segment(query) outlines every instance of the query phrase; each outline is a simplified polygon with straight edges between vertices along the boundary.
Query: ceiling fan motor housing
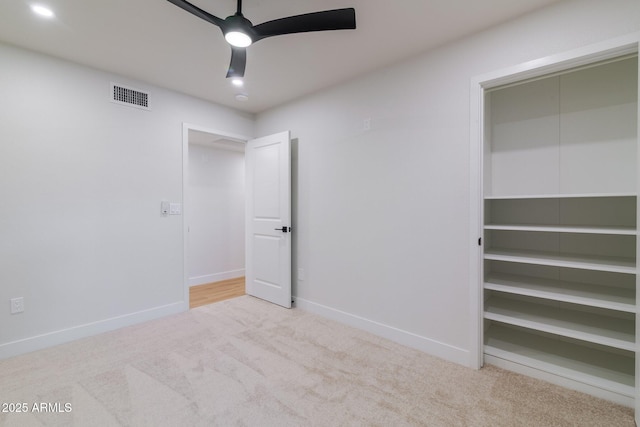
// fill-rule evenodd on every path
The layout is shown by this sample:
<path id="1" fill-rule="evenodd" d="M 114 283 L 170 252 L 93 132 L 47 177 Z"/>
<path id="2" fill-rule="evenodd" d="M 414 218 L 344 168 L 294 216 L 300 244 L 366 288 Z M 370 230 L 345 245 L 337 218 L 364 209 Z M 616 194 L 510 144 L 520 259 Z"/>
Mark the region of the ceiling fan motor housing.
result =
<path id="1" fill-rule="evenodd" d="M 256 34 L 253 30 L 253 24 L 239 12 L 234 15 L 230 16 L 225 19 L 221 28 L 226 39 L 232 46 L 241 47 L 246 47 L 252 44 L 256 38 Z"/>

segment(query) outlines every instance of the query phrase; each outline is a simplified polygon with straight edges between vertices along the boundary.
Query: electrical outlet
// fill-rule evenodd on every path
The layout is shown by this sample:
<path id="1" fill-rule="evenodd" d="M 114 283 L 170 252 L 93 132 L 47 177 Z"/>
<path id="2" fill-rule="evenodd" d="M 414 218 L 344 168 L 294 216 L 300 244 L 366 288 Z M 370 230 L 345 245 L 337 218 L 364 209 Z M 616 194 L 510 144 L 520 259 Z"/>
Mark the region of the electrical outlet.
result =
<path id="1" fill-rule="evenodd" d="M 365 131 L 369 131 L 371 128 L 371 118 L 365 118 L 363 121 L 363 130 Z"/>
<path id="2" fill-rule="evenodd" d="M 304 281 L 305 277 L 305 272 L 303 268 L 298 268 L 298 280 L 303 281 Z"/>
<path id="3" fill-rule="evenodd" d="M 170 207 L 170 203 L 167 201 L 161 201 L 161 215 L 166 216 L 169 214 Z"/>
<path id="4" fill-rule="evenodd" d="M 16 314 L 24 312 L 24 299 L 23 297 L 19 297 L 17 298 L 13 298 L 10 300 L 11 314 Z"/>

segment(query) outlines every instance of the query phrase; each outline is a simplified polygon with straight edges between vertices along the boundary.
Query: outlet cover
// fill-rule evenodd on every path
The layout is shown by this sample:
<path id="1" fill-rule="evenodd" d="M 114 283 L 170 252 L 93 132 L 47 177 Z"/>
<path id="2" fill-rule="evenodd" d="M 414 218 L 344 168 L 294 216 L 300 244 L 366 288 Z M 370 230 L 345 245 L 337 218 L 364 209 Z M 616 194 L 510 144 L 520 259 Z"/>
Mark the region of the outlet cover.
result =
<path id="1" fill-rule="evenodd" d="M 10 300 L 11 314 L 16 314 L 24 312 L 24 299 L 23 297 L 19 297 L 17 298 L 13 298 Z"/>

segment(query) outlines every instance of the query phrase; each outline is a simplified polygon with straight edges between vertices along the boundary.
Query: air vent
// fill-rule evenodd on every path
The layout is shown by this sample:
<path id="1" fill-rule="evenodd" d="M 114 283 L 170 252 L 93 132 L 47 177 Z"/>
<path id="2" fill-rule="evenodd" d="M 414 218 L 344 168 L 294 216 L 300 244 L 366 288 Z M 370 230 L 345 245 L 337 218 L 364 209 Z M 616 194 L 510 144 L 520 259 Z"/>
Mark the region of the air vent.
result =
<path id="1" fill-rule="evenodd" d="M 149 103 L 149 94 L 141 91 L 113 83 L 111 83 L 111 102 L 147 110 L 150 110 Z"/>

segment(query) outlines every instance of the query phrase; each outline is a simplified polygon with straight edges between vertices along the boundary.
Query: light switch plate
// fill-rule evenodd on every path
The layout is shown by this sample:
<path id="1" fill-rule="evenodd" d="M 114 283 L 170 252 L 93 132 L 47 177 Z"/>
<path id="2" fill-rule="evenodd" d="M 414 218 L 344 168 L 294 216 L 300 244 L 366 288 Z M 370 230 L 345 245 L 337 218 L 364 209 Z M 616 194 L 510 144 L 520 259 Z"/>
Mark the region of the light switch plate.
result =
<path id="1" fill-rule="evenodd" d="M 12 298 L 10 301 L 10 310 L 11 314 L 16 314 L 24 312 L 24 299 L 23 297 L 19 297 L 17 298 Z"/>
<path id="2" fill-rule="evenodd" d="M 169 214 L 172 215 L 181 215 L 181 203 L 170 203 Z"/>

